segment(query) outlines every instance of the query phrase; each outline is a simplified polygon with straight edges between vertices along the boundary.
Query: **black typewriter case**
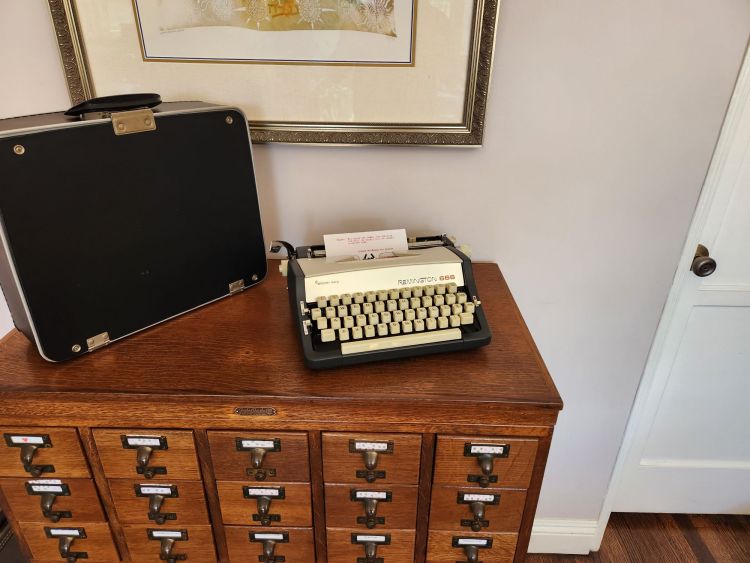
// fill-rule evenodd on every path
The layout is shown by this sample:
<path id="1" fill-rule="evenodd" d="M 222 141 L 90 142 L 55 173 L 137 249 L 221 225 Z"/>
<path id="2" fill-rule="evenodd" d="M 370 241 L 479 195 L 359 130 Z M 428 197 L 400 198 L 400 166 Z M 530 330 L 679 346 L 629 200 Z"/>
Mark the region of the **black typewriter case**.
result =
<path id="1" fill-rule="evenodd" d="M 44 358 L 51 361 L 67 360 L 260 282 L 265 277 L 267 269 L 247 120 L 239 109 L 192 102 L 153 104 L 126 100 L 110 112 L 94 102 L 86 115 L 68 117 L 61 113 L 0 120 L 0 281 L 15 324 L 37 347 Z M 130 119 L 126 126 L 150 114 L 156 129 L 116 135 L 116 118 Z"/>

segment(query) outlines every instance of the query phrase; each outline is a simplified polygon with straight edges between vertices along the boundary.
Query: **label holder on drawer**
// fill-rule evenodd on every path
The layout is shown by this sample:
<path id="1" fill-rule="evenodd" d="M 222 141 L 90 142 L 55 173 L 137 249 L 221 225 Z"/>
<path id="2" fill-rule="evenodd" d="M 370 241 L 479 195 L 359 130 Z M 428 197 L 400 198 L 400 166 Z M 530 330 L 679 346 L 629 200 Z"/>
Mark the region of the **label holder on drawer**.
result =
<path id="1" fill-rule="evenodd" d="M 143 476 L 148 479 L 152 478 L 156 475 L 163 475 L 167 474 L 167 468 L 163 466 L 150 466 L 149 462 L 154 451 L 157 450 L 161 451 L 168 450 L 167 436 L 123 434 L 121 437 L 122 448 L 127 449 L 136 449 L 136 473 Z"/>
<path id="2" fill-rule="evenodd" d="M 391 534 L 369 534 L 351 533 L 351 543 L 364 546 L 365 553 L 365 557 L 357 557 L 357 563 L 384 563 L 383 557 L 377 557 L 377 549 L 379 545 L 391 545 Z"/>
<path id="3" fill-rule="evenodd" d="M 377 469 L 378 460 L 380 455 L 392 455 L 394 451 L 394 442 L 391 440 L 384 441 L 351 439 L 349 442 L 349 452 L 362 454 L 365 466 L 365 470 L 355 470 L 355 477 L 365 479 L 368 483 L 372 483 L 379 479 L 386 479 L 386 471 Z"/>
<path id="4" fill-rule="evenodd" d="M 243 495 L 245 499 L 254 499 L 257 503 L 257 512 L 252 515 L 252 521 L 256 522 L 260 522 L 262 526 L 270 526 L 272 522 L 281 522 L 281 514 L 271 514 L 270 511 L 272 501 L 285 499 L 285 487 L 275 487 L 243 486 Z"/>
<path id="5" fill-rule="evenodd" d="M 34 477 L 38 477 L 45 473 L 55 473 L 55 466 L 50 464 L 44 465 L 36 465 L 32 463 L 39 448 L 49 448 L 53 447 L 52 442 L 48 434 L 21 434 L 5 433 L 4 438 L 7 446 L 20 448 L 20 460 L 25 471 L 26 471 Z"/>
<path id="6" fill-rule="evenodd" d="M 487 487 L 489 484 L 498 482 L 498 475 L 493 473 L 494 460 L 500 458 L 508 458 L 510 451 L 510 444 L 499 444 L 466 442 L 464 446 L 464 456 L 476 458 L 482 474 L 471 474 L 467 475 L 467 481 L 471 483 L 477 483 L 482 487 Z"/>
<path id="7" fill-rule="evenodd" d="M 164 524 L 166 521 L 177 520 L 177 514 L 173 512 L 161 512 L 162 506 L 166 498 L 179 498 L 179 493 L 177 485 L 167 484 L 135 484 L 134 487 L 136 497 L 143 497 L 149 499 L 147 516 L 149 520 L 153 520 L 158 524 Z"/>
<path id="8" fill-rule="evenodd" d="M 70 496 L 70 490 L 68 485 L 59 480 L 53 480 L 45 479 L 39 480 L 27 481 L 25 485 L 26 491 L 29 496 L 41 496 L 40 502 L 42 514 L 44 517 L 55 523 L 64 518 L 72 518 L 72 511 L 53 511 L 52 508 L 58 496 Z"/>
<path id="9" fill-rule="evenodd" d="M 46 537 L 52 539 L 58 539 L 58 550 L 62 559 L 69 561 L 75 561 L 79 559 L 88 559 L 88 553 L 83 551 L 77 552 L 71 550 L 76 539 L 86 539 L 86 535 L 85 528 L 73 527 L 58 528 L 44 527 Z"/>
<path id="10" fill-rule="evenodd" d="M 251 467 L 246 467 L 246 474 L 254 478 L 259 481 L 263 481 L 268 477 L 275 477 L 277 473 L 276 468 L 263 468 L 262 466 L 265 456 L 269 452 L 281 452 L 281 439 L 277 438 L 264 439 L 236 437 L 235 440 L 235 446 L 237 451 L 246 452 L 250 452 L 251 462 Z"/>

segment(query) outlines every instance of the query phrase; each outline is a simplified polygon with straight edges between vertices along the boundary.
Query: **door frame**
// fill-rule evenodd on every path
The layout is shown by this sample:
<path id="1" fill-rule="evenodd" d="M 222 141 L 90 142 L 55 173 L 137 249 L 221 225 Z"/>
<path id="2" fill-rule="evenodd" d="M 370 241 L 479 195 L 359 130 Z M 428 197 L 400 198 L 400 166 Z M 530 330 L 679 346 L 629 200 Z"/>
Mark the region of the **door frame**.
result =
<path id="1" fill-rule="evenodd" d="M 654 393 L 662 395 L 665 390 L 669 375 L 665 373 L 659 374 L 657 369 L 665 349 L 665 345 L 681 293 L 691 273 L 690 266 L 694 258 L 695 250 L 699 243 L 711 209 L 725 175 L 737 174 L 742 163 L 730 163 L 728 157 L 736 141 L 743 136 L 742 119 L 745 112 L 750 112 L 750 48 L 745 55 L 728 109 L 692 220 L 685 243 L 650 351 L 629 417 L 624 435 L 597 524 L 592 547 L 593 551 L 599 550 L 611 513 L 616 494 L 621 484 L 626 462 L 637 446 L 635 438 L 643 425 L 652 423 L 652 419 L 647 416 L 647 404 Z M 750 128 L 750 119 L 744 129 Z"/>

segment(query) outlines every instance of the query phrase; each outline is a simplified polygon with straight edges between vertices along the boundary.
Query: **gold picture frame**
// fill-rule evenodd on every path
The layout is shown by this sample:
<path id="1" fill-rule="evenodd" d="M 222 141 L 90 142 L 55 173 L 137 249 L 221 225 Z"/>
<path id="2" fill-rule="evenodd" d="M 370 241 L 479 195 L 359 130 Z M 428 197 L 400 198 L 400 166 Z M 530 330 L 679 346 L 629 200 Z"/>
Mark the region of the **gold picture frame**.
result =
<path id="1" fill-rule="evenodd" d="M 499 17 L 500 0 L 473 0 L 471 25 L 468 33 L 469 43 L 466 47 L 468 54 L 464 90 L 463 106 L 458 123 L 382 122 L 316 121 L 315 119 L 280 121 L 248 118 L 253 141 L 263 143 L 274 142 L 287 143 L 355 145 L 359 144 L 434 145 L 481 146 L 484 132 L 485 115 L 495 47 L 495 35 Z M 76 0 L 48 0 L 72 104 L 100 95 L 93 81 L 89 51 L 92 47 L 84 42 Z M 146 84 L 142 90 L 154 91 Z M 225 102 L 232 105 L 231 99 Z M 359 68 L 352 72 L 361 72 Z"/>

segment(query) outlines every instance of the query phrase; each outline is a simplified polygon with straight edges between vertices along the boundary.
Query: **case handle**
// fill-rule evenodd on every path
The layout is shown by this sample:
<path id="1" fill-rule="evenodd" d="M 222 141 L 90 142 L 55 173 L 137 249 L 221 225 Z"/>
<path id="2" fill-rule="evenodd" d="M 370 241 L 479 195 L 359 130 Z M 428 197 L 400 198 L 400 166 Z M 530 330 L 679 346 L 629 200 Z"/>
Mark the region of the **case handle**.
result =
<path id="1" fill-rule="evenodd" d="M 129 94 L 92 98 L 74 106 L 67 110 L 64 115 L 69 116 L 81 116 L 87 113 L 98 112 L 124 111 L 139 108 L 151 108 L 159 105 L 162 101 L 160 95 L 153 93 L 137 93 L 135 94 Z"/>

